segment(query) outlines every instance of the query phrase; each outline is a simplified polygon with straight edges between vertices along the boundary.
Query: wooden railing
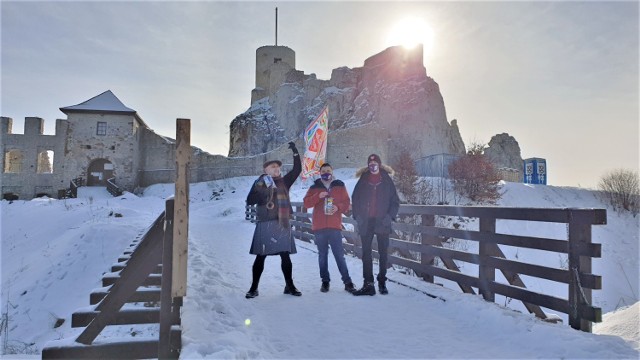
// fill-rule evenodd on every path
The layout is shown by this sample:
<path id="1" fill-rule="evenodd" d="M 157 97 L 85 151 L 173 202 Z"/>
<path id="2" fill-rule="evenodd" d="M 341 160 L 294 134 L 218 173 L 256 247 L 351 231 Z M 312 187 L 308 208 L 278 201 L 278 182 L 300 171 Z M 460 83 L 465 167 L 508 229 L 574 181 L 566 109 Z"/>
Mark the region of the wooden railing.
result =
<path id="1" fill-rule="evenodd" d="M 112 177 L 106 181 L 107 183 L 106 187 L 109 193 L 113 195 L 115 197 L 120 196 L 123 194 L 123 190 L 115 184 L 115 177 Z"/>
<path id="2" fill-rule="evenodd" d="M 113 272 L 103 277 L 103 290 L 90 294 L 90 304 L 96 304 L 90 311 L 78 311 L 72 315 L 72 327 L 86 327 L 74 342 L 63 341 L 59 344 L 54 342 L 47 345 L 42 352 L 42 359 L 71 358 L 88 358 L 101 359 L 178 358 L 181 347 L 180 310 L 182 303 L 182 297 L 172 297 L 173 228 L 174 198 L 167 200 L 165 210 L 145 233 L 140 240 L 136 239 L 132 244 L 133 250 L 128 252 L 118 260 L 119 264 L 112 268 Z M 107 325 L 142 324 L 159 322 L 159 339 L 132 339 L 124 341 L 94 341 Z M 148 307 L 122 309 L 125 303 L 144 302 L 153 305 Z"/>
<path id="3" fill-rule="evenodd" d="M 411 270 L 426 281 L 434 283 L 434 278 L 441 278 L 456 282 L 463 292 L 473 294 L 478 291 L 485 300 L 494 302 L 496 294 L 522 301 L 528 311 L 543 319 L 547 317 L 541 307 L 567 314 L 570 327 L 590 332 L 593 322 L 602 322 L 601 308 L 592 307 L 592 290 L 602 289 L 602 281 L 600 276 L 592 274 L 592 258 L 601 258 L 601 245 L 592 243 L 592 225 L 606 225 L 606 211 L 602 209 L 562 209 L 444 206 L 401 205 L 398 217 L 404 221 L 393 222 L 390 243 L 389 263 Z M 567 224 L 567 238 L 562 240 L 520 235 L 496 233 L 496 225 L 499 220 L 557 223 Z M 568 255 L 568 266 L 565 270 L 507 259 L 498 245 L 541 250 Z M 567 299 L 527 290 L 520 274 L 567 284 Z M 292 222 L 294 235 L 299 239 L 310 242 L 314 237 L 311 231 L 310 215 L 300 202 L 292 203 L 295 209 Z M 441 216 L 478 219 L 478 230 L 469 230 L 446 227 L 436 224 L 436 219 Z M 360 239 L 356 231 L 343 230 L 345 250 L 361 258 L 362 254 Z M 460 239 L 478 242 L 477 253 L 448 248 L 444 246 L 449 239 Z M 477 277 L 461 272 L 458 265 L 461 261 L 478 265 Z M 255 207 L 247 206 L 245 216 L 247 220 L 255 221 Z M 495 281 L 496 270 L 501 271 L 507 283 Z M 343 217 L 343 223 L 357 226 L 351 217 Z M 440 265 L 435 263 L 438 258 Z"/>
<path id="4" fill-rule="evenodd" d="M 77 189 L 82 186 L 84 185 L 84 180 L 81 176 L 77 178 L 73 179 L 70 181 L 69 192 L 68 197 L 75 198 L 77 198 Z"/>

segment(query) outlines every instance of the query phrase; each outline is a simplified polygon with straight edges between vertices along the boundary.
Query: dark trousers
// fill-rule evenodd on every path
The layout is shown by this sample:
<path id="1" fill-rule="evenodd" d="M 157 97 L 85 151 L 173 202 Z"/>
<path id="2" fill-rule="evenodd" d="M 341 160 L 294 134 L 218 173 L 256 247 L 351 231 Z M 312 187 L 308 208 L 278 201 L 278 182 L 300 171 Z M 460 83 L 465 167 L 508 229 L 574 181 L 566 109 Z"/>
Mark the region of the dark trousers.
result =
<path id="1" fill-rule="evenodd" d="M 259 283 L 261 275 L 264 269 L 264 265 L 267 255 L 257 255 L 253 265 L 252 270 L 253 279 L 252 281 L 251 290 L 257 290 Z M 279 253 L 281 260 L 281 267 L 285 280 L 287 286 L 293 287 L 292 274 L 292 263 L 290 259 L 289 253 L 285 252 Z"/>
<path id="2" fill-rule="evenodd" d="M 369 217 L 366 230 L 364 234 L 361 234 L 362 248 L 363 254 L 362 258 L 363 264 L 363 277 L 365 282 L 373 283 L 374 280 L 373 275 L 372 250 L 372 243 L 375 234 L 378 247 L 379 259 L 379 272 L 377 276 L 377 281 L 386 281 L 386 276 L 388 260 L 389 233 L 375 233 L 376 219 Z"/>

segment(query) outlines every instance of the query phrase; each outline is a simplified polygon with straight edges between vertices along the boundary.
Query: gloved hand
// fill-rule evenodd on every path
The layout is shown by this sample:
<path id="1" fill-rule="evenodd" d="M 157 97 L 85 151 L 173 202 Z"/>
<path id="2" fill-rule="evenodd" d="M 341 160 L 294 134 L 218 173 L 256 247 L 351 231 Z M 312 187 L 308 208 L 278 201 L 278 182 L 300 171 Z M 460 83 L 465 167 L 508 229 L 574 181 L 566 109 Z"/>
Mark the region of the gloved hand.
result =
<path id="1" fill-rule="evenodd" d="M 298 150 L 295 144 L 296 143 L 292 141 L 288 143 L 288 148 L 291 149 L 294 154 L 297 154 L 298 152 Z"/>

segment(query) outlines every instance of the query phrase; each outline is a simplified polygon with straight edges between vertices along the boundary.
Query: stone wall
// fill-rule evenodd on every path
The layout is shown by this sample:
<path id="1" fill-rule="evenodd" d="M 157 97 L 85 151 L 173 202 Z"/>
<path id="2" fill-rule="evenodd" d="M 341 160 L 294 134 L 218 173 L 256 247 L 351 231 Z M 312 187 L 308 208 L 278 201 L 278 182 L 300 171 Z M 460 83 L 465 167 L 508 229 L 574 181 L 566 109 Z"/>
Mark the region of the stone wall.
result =
<path id="1" fill-rule="evenodd" d="M 52 135 L 43 135 L 44 120 L 36 117 L 25 117 L 24 134 L 12 134 L 13 119 L 2 116 L 0 140 L 2 151 L 0 158 L 1 180 L 2 194 L 12 193 L 17 195 L 22 199 L 30 199 L 41 193 L 55 198 L 58 190 L 69 187 L 61 173 L 64 167 L 65 148 L 64 147 L 66 134 L 68 130 L 68 122 L 59 119 L 56 123 L 56 133 Z M 38 154 L 52 150 L 54 159 L 52 173 L 38 173 Z M 5 172 L 6 168 L 7 152 L 17 151 L 20 155 L 19 172 Z"/>

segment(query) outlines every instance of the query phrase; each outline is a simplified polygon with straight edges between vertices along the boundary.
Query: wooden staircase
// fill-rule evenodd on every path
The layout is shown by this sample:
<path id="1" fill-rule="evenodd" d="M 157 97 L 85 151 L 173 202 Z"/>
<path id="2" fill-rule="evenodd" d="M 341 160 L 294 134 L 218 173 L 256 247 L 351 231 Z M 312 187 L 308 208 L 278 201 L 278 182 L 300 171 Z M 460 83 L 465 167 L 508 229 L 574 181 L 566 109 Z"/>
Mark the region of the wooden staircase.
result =
<path id="1" fill-rule="evenodd" d="M 76 311 L 72 316 L 71 327 L 84 327 L 83 332 L 75 339 L 66 339 L 47 343 L 42 352 L 42 359 L 105 359 L 178 358 L 181 347 L 180 309 L 182 305 L 182 297 L 172 297 L 173 224 L 174 200 L 170 199 L 166 203 L 165 211 L 154 222 L 141 239 L 134 240 L 130 247 L 112 268 L 110 273 L 105 274 L 102 279 L 103 287 L 90 293 L 90 306 Z M 160 324 L 159 338 L 142 338 L 95 340 L 106 326 L 128 324 Z"/>

